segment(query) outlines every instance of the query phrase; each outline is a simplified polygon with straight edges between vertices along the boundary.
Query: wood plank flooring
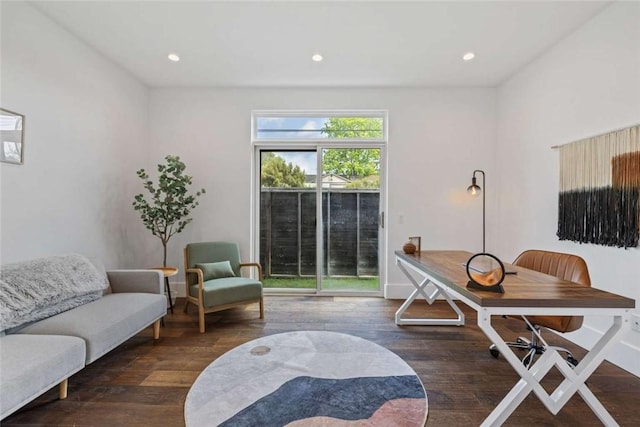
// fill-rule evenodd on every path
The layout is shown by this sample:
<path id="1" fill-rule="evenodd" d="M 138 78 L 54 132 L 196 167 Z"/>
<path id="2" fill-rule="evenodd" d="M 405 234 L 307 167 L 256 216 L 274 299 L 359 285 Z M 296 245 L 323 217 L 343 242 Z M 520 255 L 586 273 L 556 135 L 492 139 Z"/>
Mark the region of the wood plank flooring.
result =
<path id="1" fill-rule="evenodd" d="M 57 387 L 1 422 L 6 426 L 184 426 L 183 407 L 189 388 L 201 371 L 224 352 L 253 339 L 267 335 L 296 330 L 326 330 L 352 334 L 375 342 L 395 352 L 413 367 L 425 385 L 429 403 L 428 427 L 477 426 L 489 414 L 519 378 L 504 360 L 491 357 L 487 349 L 489 341 L 475 325 L 475 312 L 461 304 L 467 318 L 467 326 L 397 326 L 392 319 L 402 301 L 354 297 L 298 297 L 268 296 L 265 301 L 266 313 L 264 320 L 258 319 L 258 304 L 207 315 L 207 333 L 199 334 L 195 309 L 191 307 L 188 315 L 182 312 L 183 302 L 179 300 L 175 313 L 166 316 L 160 340 L 153 342 L 151 328 L 147 329 L 73 376 L 69 383 L 69 397 L 63 401 L 57 400 Z M 589 387 L 622 426 L 637 426 L 640 407 L 640 379 L 606 361 L 589 380 Z M 514 426 L 601 426 L 599 421 L 579 396 L 573 396 L 567 406 L 554 418 L 534 396 L 529 396 L 504 425 Z M 427 305 L 424 301 L 416 301 L 407 312 L 407 316 L 420 316 L 425 312 L 442 315 L 451 311 L 446 304 Z M 513 338 L 524 333 L 521 322 L 511 319 L 500 320 L 499 332 Z M 545 337 L 554 344 L 569 346 L 579 359 L 585 352 L 548 332 Z M 552 373 L 544 384 L 550 386 L 559 383 L 560 374 Z"/>

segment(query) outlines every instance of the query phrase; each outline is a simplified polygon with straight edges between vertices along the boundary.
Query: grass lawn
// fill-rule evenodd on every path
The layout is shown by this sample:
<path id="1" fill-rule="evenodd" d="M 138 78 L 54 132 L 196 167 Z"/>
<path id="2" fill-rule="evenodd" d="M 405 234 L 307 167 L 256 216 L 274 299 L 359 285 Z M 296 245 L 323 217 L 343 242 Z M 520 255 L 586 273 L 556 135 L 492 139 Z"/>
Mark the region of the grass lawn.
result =
<path id="1" fill-rule="evenodd" d="M 323 290 L 346 290 L 369 291 L 379 291 L 379 277 L 366 278 L 348 277 L 333 278 L 323 278 Z M 284 288 L 307 289 L 316 289 L 316 278 L 298 277 L 270 277 L 263 280 L 263 284 L 265 288 Z"/>

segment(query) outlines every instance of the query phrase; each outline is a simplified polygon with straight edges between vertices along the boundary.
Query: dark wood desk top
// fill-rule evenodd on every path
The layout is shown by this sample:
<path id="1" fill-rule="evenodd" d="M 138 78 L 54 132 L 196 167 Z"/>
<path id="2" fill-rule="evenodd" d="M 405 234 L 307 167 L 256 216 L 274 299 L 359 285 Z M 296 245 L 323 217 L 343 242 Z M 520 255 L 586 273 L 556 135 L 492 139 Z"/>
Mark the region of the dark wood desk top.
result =
<path id="1" fill-rule="evenodd" d="M 535 271 L 505 263 L 505 268 L 509 271 L 518 271 L 515 275 L 507 275 L 502 284 L 506 293 L 502 294 L 466 289 L 468 279 L 464 265 L 473 254 L 465 251 L 423 251 L 410 255 L 400 251 L 395 251 L 396 256 L 423 271 L 445 285 L 482 307 L 532 307 L 595 308 L 635 308 L 635 300 L 611 293 L 565 280 Z"/>

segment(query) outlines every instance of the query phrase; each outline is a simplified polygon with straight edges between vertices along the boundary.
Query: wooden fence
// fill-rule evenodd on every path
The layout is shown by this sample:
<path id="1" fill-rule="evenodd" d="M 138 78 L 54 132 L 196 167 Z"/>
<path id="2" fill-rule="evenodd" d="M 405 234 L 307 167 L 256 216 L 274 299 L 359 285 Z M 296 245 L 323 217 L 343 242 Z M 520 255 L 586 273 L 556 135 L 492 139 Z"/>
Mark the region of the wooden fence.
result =
<path id="1" fill-rule="evenodd" d="M 322 275 L 332 277 L 370 277 L 378 275 L 378 244 L 379 190 L 347 189 L 325 189 L 322 194 L 323 238 L 323 256 Z M 278 189 L 263 189 L 261 193 L 260 262 L 264 269 L 265 277 L 316 277 L 316 188 Z"/>

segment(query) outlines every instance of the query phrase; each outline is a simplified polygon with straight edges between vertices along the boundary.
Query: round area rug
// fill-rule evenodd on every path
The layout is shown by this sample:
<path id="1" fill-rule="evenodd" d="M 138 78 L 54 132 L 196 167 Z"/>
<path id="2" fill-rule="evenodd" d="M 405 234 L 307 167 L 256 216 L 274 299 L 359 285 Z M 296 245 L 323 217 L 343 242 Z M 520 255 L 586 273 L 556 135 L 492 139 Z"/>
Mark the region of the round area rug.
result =
<path id="1" fill-rule="evenodd" d="M 426 423 L 428 407 L 427 397 L 422 383 L 411 367 L 399 357 L 383 347 L 361 338 L 339 333 L 319 331 L 301 331 L 278 334 L 257 339 L 234 348 L 210 364 L 198 377 L 188 393 L 185 404 L 185 421 L 187 426 L 194 427 L 212 426 L 247 427 L 291 426 L 295 427 L 328 426 L 383 426 L 422 427 Z"/>

